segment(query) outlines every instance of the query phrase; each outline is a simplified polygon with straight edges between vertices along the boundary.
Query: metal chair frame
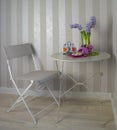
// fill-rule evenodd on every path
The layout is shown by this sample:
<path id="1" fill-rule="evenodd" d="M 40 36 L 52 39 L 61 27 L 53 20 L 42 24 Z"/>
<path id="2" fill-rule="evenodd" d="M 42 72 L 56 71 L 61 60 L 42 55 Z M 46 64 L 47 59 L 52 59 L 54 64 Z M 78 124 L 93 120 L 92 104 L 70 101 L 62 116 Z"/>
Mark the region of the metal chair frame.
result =
<path id="1" fill-rule="evenodd" d="M 56 97 L 51 90 L 48 85 L 48 81 L 53 79 L 51 78 L 52 79 L 48 79 L 41 83 L 39 81 L 38 79 L 36 82 L 39 82 L 40 84 L 38 85 L 46 84 L 46 86 L 44 86 L 44 88 L 46 87 L 49 92 L 53 98 L 54 100 L 54 102 L 53 102 L 44 108 L 40 111 L 35 114 L 32 113 L 30 109 L 25 100 L 25 99 L 28 95 L 27 94 L 28 90 L 32 87 L 35 82 L 35 81 L 34 79 L 30 80 L 30 81 L 29 85 L 25 88 L 23 92 L 21 93 L 17 84 L 13 76 L 10 62 L 12 59 L 24 56 L 28 56 L 31 55 L 32 57 L 35 68 L 35 71 L 38 71 L 39 70 L 37 65 L 35 57 L 33 47 L 32 49 L 32 44 L 26 43 L 27 44 L 22 44 L 18 45 L 8 46 L 4 47 L 5 52 L 7 61 L 8 69 L 10 76 L 12 82 L 17 92 L 19 97 L 17 99 L 13 104 L 7 111 L 8 112 L 9 112 L 14 109 L 15 109 L 15 107 L 21 103 L 25 103 L 24 104 L 26 108 L 34 123 L 35 124 L 37 123 L 36 116 L 38 115 L 50 106 L 55 103 L 59 106 L 59 102 Z M 19 49 L 24 48 L 22 52 L 21 51 L 21 55 L 19 50 L 18 52 L 18 46 L 19 48 Z M 13 50 L 16 51 L 16 53 L 15 51 L 16 55 L 13 54 L 13 52 L 12 53 L 9 51 L 13 51 Z M 47 70 L 46 72 L 48 72 Z M 57 71 L 56 73 L 58 73 Z M 53 77 L 54 79 L 54 76 Z"/>

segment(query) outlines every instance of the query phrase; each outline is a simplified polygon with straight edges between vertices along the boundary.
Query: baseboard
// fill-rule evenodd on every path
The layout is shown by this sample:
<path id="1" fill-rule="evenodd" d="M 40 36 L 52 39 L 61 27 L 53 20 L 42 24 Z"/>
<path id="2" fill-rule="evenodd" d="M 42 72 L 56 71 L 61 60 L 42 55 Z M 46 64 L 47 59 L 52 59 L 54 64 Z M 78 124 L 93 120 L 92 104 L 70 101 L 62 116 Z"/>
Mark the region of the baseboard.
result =
<path id="1" fill-rule="evenodd" d="M 83 99 L 92 99 L 107 100 L 111 100 L 111 93 L 96 92 L 76 92 L 72 91 L 68 93 L 64 96 L 67 98 Z M 50 97 L 50 95 L 47 90 L 42 90 L 41 92 L 39 91 L 31 91 L 31 89 L 28 93 L 28 95 L 35 96 L 39 96 L 37 97 L 44 95 L 42 96 Z M 0 93 L 5 94 L 17 94 L 16 90 L 15 89 L 15 88 L 0 87 Z M 58 96 L 58 91 L 53 91 L 54 94 L 57 98 Z M 21 89 L 20 91 L 22 91 Z"/>
<path id="2" fill-rule="evenodd" d="M 110 100 L 111 98 L 111 93 L 95 92 L 71 92 L 65 97 L 69 98 L 82 99 L 93 99 L 106 100 Z"/>
<path id="3" fill-rule="evenodd" d="M 111 98 L 112 105 L 113 113 L 114 117 L 115 125 L 116 130 L 117 130 L 117 106 L 115 106 L 114 100 L 115 99 Z"/>

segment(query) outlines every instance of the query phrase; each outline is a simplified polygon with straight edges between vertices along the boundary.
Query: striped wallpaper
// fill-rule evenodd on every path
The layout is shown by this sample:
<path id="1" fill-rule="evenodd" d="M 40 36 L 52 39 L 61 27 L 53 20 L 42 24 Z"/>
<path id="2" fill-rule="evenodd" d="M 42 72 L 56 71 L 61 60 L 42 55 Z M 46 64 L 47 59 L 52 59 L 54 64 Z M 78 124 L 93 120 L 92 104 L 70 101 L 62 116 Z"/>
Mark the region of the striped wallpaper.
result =
<path id="1" fill-rule="evenodd" d="M 94 46 L 95 50 L 106 51 L 112 54 L 112 31 L 111 4 L 111 0 L 0 0 L 0 86 L 11 87 L 11 83 L 9 79 L 6 63 L 4 59 L 3 46 L 8 45 L 18 44 L 28 42 L 33 43 L 34 46 L 37 52 L 44 69 L 50 70 L 48 69 L 56 70 L 55 65 L 50 56 L 53 53 L 62 51 L 63 44 L 67 41 L 72 41 L 78 48 L 81 44 L 81 41 L 78 30 L 71 30 L 69 26 L 72 23 L 79 23 L 83 25 L 87 22 L 92 15 L 96 16 L 97 21 L 96 26 L 92 32 L 91 41 Z M 94 63 L 68 64 L 65 65 L 65 70 L 72 74 L 75 78 L 79 80 L 83 80 L 89 77 L 93 73 L 95 73 L 101 70 L 104 74 L 102 78 L 97 78 L 90 80 L 87 84 L 87 88 L 80 87 L 75 90 L 79 91 L 102 92 L 111 92 L 112 90 L 111 81 L 112 83 L 111 74 L 111 60 L 101 63 L 99 62 Z M 25 60 L 15 62 L 16 67 L 14 68 L 19 74 L 23 67 L 23 71 L 27 71 L 31 69 L 31 65 L 25 63 Z M 64 84 L 69 85 L 69 81 Z"/>
<path id="2" fill-rule="evenodd" d="M 115 119 L 117 116 L 117 20 L 116 9 L 117 1 L 115 0 L 113 0 L 113 6 L 112 4 L 113 10 L 113 73 L 114 77 L 113 78 L 113 87 L 114 85 L 113 94 L 113 99 L 114 103 L 113 103 L 115 111 L 114 115 L 115 113 Z M 117 123 L 116 126 L 117 128 Z"/>

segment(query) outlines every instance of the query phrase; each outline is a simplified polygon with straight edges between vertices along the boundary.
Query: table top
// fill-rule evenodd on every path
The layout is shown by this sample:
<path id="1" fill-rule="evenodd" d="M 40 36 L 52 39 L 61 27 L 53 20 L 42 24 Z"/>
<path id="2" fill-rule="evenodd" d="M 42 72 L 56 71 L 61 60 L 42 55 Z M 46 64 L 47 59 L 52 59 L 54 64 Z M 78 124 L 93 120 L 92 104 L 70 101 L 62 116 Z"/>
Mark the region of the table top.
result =
<path id="1" fill-rule="evenodd" d="M 106 52 L 99 52 L 99 54 L 95 56 L 81 57 L 70 57 L 66 55 L 65 55 L 62 53 L 55 53 L 52 55 L 50 56 L 54 59 L 53 60 L 57 61 L 68 62 L 73 62 L 71 63 L 75 62 L 73 63 L 80 62 L 93 62 L 106 60 L 110 58 L 111 57 L 110 54 L 109 54 Z"/>

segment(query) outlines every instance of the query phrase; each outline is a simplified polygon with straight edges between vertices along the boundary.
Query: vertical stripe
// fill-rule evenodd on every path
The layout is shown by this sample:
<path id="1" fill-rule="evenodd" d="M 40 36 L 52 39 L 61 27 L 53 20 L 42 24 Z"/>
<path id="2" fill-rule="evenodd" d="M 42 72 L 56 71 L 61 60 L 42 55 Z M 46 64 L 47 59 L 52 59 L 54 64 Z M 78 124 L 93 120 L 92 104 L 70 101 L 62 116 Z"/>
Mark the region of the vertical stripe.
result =
<path id="1" fill-rule="evenodd" d="M 22 36 L 23 38 L 22 33 L 22 2 L 23 1 L 19 0 L 17 2 L 17 38 L 18 44 L 21 44 L 22 42 Z M 23 65 L 23 62 L 20 58 L 20 60 L 18 60 L 18 67 L 17 65 L 18 69 L 17 71 L 19 72 L 17 72 L 19 76 L 20 75 L 23 73 L 22 67 Z"/>
<path id="2" fill-rule="evenodd" d="M 29 31 L 28 36 L 28 41 L 32 43 L 34 42 L 34 0 L 28 0 L 28 33 Z"/>
<path id="3" fill-rule="evenodd" d="M 99 40 L 100 44 L 100 50 L 102 51 L 106 51 L 107 49 L 108 44 L 107 46 L 108 43 L 107 36 L 107 29 L 108 23 L 107 16 L 108 18 L 107 13 L 107 0 L 103 0 L 103 1 L 100 0 L 100 42 Z M 107 61 L 104 61 L 101 65 L 101 71 L 103 72 L 104 76 L 102 76 L 101 81 L 101 90 L 102 92 L 107 90 L 108 83 L 106 82 L 108 82 L 107 79 L 107 75 L 108 77 L 107 73 L 108 71 L 107 66 L 107 64 L 108 66 Z"/>
<path id="4" fill-rule="evenodd" d="M 7 86 L 7 81 L 8 83 L 7 76 L 7 71 L 5 70 L 8 70 L 6 64 L 5 60 L 4 59 L 4 53 L 3 48 L 6 44 L 6 0 L 2 0 L 0 6 L 0 14 L 1 26 L 0 24 L 1 28 L 0 26 L 1 30 L 0 36 L 1 34 L 0 38 L 1 46 L 0 50 L 1 48 L 0 52 L 1 60 L 0 62 L 1 66 L 0 70 L 1 68 L 0 78 L 1 76 L 1 84 L 0 85 L 3 86 Z"/>
<path id="5" fill-rule="evenodd" d="M 58 13 L 58 1 L 60 0 L 53 0 L 53 53 L 59 52 L 59 19 L 58 16 L 59 18 Z"/>
<path id="6" fill-rule="evenodd" d="M 99 51 L 100 49 L 100 45 L 99 38 L 100 40 L 99 33 L 99 24 L 100 26 L 99 20 L 100 12 L 99 14 L 100 7 L 99 9 L 100 5 L 100 1 L 94 0 L 93 1 L 93 12 L 94 16 L 96 16 L 97 23 L 96 24 L 95 28 L 93 30 L 93 45 L 95 50 Z M 93 87 L 93 91 L 97 92 L 100 91 L 100 77 L 98 76 L 96 77 L 95 77 L 93 81 L 94 83 Z M 93 65 L 93 71 L 94 73 L 98 73 L 100 70 L 100 63 L 99 62 L 95 62 Z"/>
<path id="7" fill-rule="evenodd" d="M 17 1 L 16 0 L 12 0 L 11 3 L 11 23 L 10 21 L 11 25 L 11 31 L 10 29 L 11 33 L 11 40 L 10 45 L 14 45 L 15 44 L 16 46 L 17 42 Z M 13 59 L 12 64 L 12 66 L 14 74 L 17 75 L 17 71 L 18 69 L 17 65 L 18 65 L 16 60 L 14 61 Z"/>
<path id="8" fill-rule="evenodd" d="M 11 43 L 11 28 L 12 30 L 11 25 L 11 1 L 6 1 L 6 45 L 10 45 Z M 7 70 L 6 74 L 7 74 L 6 78 L 7 82 L 5 83 L 7 83 L 7 87 L 9 87 L 11 84 L 11 82 L 9 78 L 9 74 Z"/>
<path id="9" fill-rule="evenodd" d="M 40 0 L 34 0 L 34 46 L 37 54 L 40 59 L 41 55 L 41 48 L 40 35 L 41 34 L 40 31 Z M 39 64 L 39 60 L 37 57 L 36 59 Z"/>
<path id="10" fill-rule="evenodd" d="M 114 101 L 116 101 L 117 104 L 116 96 L 117 97 L 116 93 L 117 95 L 117 86 L 116 88 L 117 80 L 116 81 L 117 73 L 117 44 L 116 46 L 117 39 L 116 34 L 117 36 L 117 24 L 116 9 L 116 4 L 114 3 L 117 3 L 115 0 L 113 0 L 112 5 L 113 8 L 111 14 L 113 14 L 112 21 L 112 26 L 113 24 L 112 29 L 112 40 L 113 40 L 112 44 L 112 48 L 113 60 L 112 64 L 113 63 L 112 69 L 113 67 L 112 71 L 112 75 L 113 73 L 111 80 L 113 88 L 112 93 L 112 94 Z M 117 111 L 117 108 L 116 109 Z"/>
<path id="11" fill-rule="evenodd" d="M 42 65 L 44 68 L 45 69 L 46 69 L 47 63 L 47 59 L 46 54 L 47 56 L 46 47 L 47 49 L 46 42 L 46 0 L 40 0 L 40 45 L 41 45 L 40 49 L 41 55 L 40 56 L 42 64 Z"/>
<path id="12" fill-rule="evenodd" d="M 59 0 L 52 0 L 53 4 L 52 4 L 53 18 L 52 17 L 53 23 L 53 35 L 52 33 L 53 37 L 53 53 L 55 53 L 59 52 L 59 9 L 58 4 Z M 58 87 L 59 89 L 59 82 L 58 84 L 59 80 L 58 79 L 58 83 L 57 80 L 54 80 L 53 85 L 53 89 L 54 87 L 56 91 Z M 54 67 L 53 70 L 57 70 L 56 66 L 54 61 L 51 61 L 54 63 Z"/>
<path id="13" fill-rule="evenodd" d="M 24 43 L 28 43 L 29 42 L 28 39 L 28 32 L 29 34 L 28 23 L 29 23 L 28 20 L 28 0 L 24 0 L 26 1 L 22 0 L 22 42 Z M 29 71 L 29 67 L 28 63 L 27 65 L 28 61 L 24 56 L 23 63 L 23 72 L 25 72 L 25 73 Z"/>
<path id="14" fill-rule="evenodd" d="M 117 43 L 116 45 L 117 41 L 117 20 L 116 9 L 117 1 L 115 0 L 111 1 L 114 3 L 112 3 L 113 11 L 112 9 L 113 13 L 112 11 L 113 17 L 112 21 L 113 19 L 112 24 L 113 22 L 113 29 L 112 27 L 113 31 L 112 35 L 113 33 L 113 39 L 112 37 L 113 41 L 113 45 L 112 43 L 113 47 L 113 49 L 112 47 L 113 51 L 113 56 L 114 64 L 113 68 L 114 74 L 113 72 L 113 77 L 114 81 L 113 79 L 114 84 L 113 82 L 114 87 L 113 90 L 113 94 L 114 96 L 113 97 L 115 109 L 117 112 Z"/>
<path id="15" fill-rule="evenodd" d="M 65 18 L 66 14 L 65 9 L 65 0 L 59 0 L 59 5 L 58 3 L 59 7 L 59 52 L 61 52 L 63 47 L 63 45 L 66 41 L 66 37 L 65 26 L 66 19 Z M 66 80 L 64 80 L 63 85 L 64 86 L 66 86 Z M 59 64 L 60 66 L 61 69 L 61 63 Z M 64 65 L 64 69 L 65 71 L 65 67 Z"/>
<path id="16" fill-rule="evenodd" d="M 72 23 L 79 23 L 80 22 L 79 19 L 79 0 L 72 0 Z M 71 32 L 72 30 L 72 41 L 75 45 L 78 49 L 79 48 L 81 44 L 80 43 L 79 41 L 81 40 L 80 33 L 80 31 L 76 29 L 72 29 Z M 79 70 L 80 72 L 79 68 L 79 64 L 78 63 L 74 63 L 73 66 L 73 75 L 77 81 L 78 79 L 79 81 Z M 78 87 L 76 88 L 74 89 L 77 90 L 80 88 Z"/>
<path id="17" fill-rule="evenodd" d="M 79 19 L 79 0 L 72 0 L 72 23 L 71 24 L 75 23 L 79 23 L 80 22 Z M 80 38 L 80 34 L 79 30 L 75 29 L 72 29 L 72 38 L 73 44 L 74 42 L 77 47 L 80 47 L 80 45 L 79 41 L 81 37 Z"/>
<path id="18" fill-rule="evenodd" d="M 113 51 L 115 55 L 114 56 L 117 56 L 117 43 L 116 45 L 117 39 L 117 35 L 116 37 L 117 31 L 117 21 L 116 8 L 116 2 L 117 4 L 116 0 L 113 0 L 113 6 L 112 4 L 113 10 L 112 15 L 113 13 L 113 20 L 112 18 L 113 22 L 112 25 L 113 23 L 113 34 L 112 32 L 113 36 Z M 117 57 L 116 57 L 116 58 L 117 58 Z"/>
<path id="19" fill-rule="evenodd" d="M 85 6 L 86 10 L 86 22 L 89 21 L 90 17 L 93 16 L 93 1 L 91 0 L 86 1 L 88 0 L 86 0 Z"/>
<path id="20" fill-rule="evenodd" d="M 69 41 L 73 42 L 72 41 L 72 31 L 70 27 L 70 25 L 72 22 L 72 11 L 71 0 L 65 0 L 65 13 L 66 11 L 65 20 L 66 18 L 65 24 L 66 38 L 66 42 Z M 72 74 L 72 71 L 73 67 L 72 69 L 73 65 L 68 63 L 67 63 L 65 68 L 67 69 L 67 72 Z M 63 44 L 64 44 L 64 43 L 63 42 Z M 69 84 L 69 83 L 68 82 L 68 84 Z"/>
<path id="21" fill-rule="evenodd" d="M 1 34 L 0 36 L 0 64 L 2 59 L 1 56 L 1 47 L 2 49 L 1 41 Z M 2 33 L 1 28 L 1 6 L 0 7 L 0 34 Z M 1 84 L 1 63 L 0 65 L 0 86 Z M 1 4 L 1 2 L 0 0 L 0 6 Z"/>
<path id="22" fill-rule="evenodd" d="M 109 31 L 107 31 L 107 36 L 108 40 L 107 51 L 108 49 L 109 53 L 112 53 L 112 46 L 113 48 L 112 43 L 112 38 L 113 34 L 112 36 L 112 28 L 113 26 L 112 21 L 113 17 L 112 13 L 113 15 L 112 6 L 112 2 L 109 0 L 107 0 L 107 17 L 108 23 L 107 21 L 108 25 L 107 27 Z"/>
<path id="23" fill-rule="evenodd" d="M 112 12 L 112 1 L 108 0 L 107 1 L 107 15 L 108 21 L 107 19 L 108 23 L 107 27 L 109 31 L 107 31 L 107 35 L 108 41 L 107 49 L 110 54 L 112 54 L 112 46 L 113 48 L 112 41 L 113 41 L 112 36 L 113 36 L 112 33 L 112 29 L 113 25 L 112 22 L 112 18 L 113 16 L 111 10 Z M 107 90 L 105 91 L 109 92 L 107 91 L 111 92 L 112 89 L 113 91 L 113 87 L 109 87 L 111 86 L 115 86 L 113 84 L 113 78 L 114 80 L 113 73 L 113 65 L 112 67 L 113 60 L 113 56 L 109 62 L 108 60 L 108 64 L 107 69 L 108 69 L 108 73 L 107 76 L 108 74 L 107 81 L 108 82 L 107 85 L 108 83 Z"/>
<path id="24" fill-rule="evenodd" d="M 80 13 L 79 15 L 80 11 L 79 9 L 80 3 L 79 5 L 79 0 L 72 0 L 72 23 L 80 23 L 79 17 Z M 78 49 L 79 48 L 81 44 L 80 41 L 81 41 L 80 32 L 80 31 L 76 29 L 72 29 L 72 41 L 75 45 Z M 77 63 L 74 63 L 73 66 L 73 75 L 77 81 L 78 80 L 79 80 L 80 67 L 78 66 L 81 66 Z M 77 87 L 76 90 L 79 90 L 79 87 Z"/>
<path id="25" fill-rule="evenodd" d="M 85 4 L 85 0 L 79 0 L 79 5 L 80 3 L 79 10 L 79 24 L 81 24 L 84 28 L 84 26 L 86 23 L 86 13 Z M 81 63 L 79 64 L 80 66 L 80 81 L 82 81 L 86 79 L 86 72 L 87 74 L 86 67 L 86 63 Z M 86 87 L 85 89 L 82 85 L 81 87 L 81 91 L 86 91 Z M 81 42 L 80 44 L 82 44 Z"/>
<path id="26" fill-rule="evenodd" d="M 33 44 L 34 44 L 34 0 L 28 0 L 28 41 Z M 34 70 L 34 66 L 32 60 L 30 60 L 28 61 L 29 67 L 29 71 L 30 71 Z"/>
<path id="27" fill-rule="evenodd" d="M 65 0 L 59 0 L 59 44 L 60 48 L 59 46 L 59 52 L 61 52 L 61 50 L 63 47 L 63 45 L 66 41 L 65 28 L 65 14 L 66 16 L 65 11 Z"/>
<path id="28" fill-rule="evenodd" d="M 7 38 L 6 43 L 8 45 L 10 45 L 11 39 L 11 1 L 6 1 L 6 40 Z"/>
<path id="29" fill-rule="evenodd" d="M 66 37 L 65 26 L 65 14 L 66 16 L 65 7 L 65 0 L 59 0 L 58 6 L 59 14 L 59 52 L 61 52 L 63 47 L 63 45 L 66 41 Z M 61 67 L 61 64 L 60 65 Z"/>
<path id="30" fill-rule="evenodd" d="M 107 43 L 108 45 L 107 36 L 107 26 L 108 22 L 107 19 L 108 21 L 107 16 L 107 0 L 103 0 L 103 1 L 100 0 L 100 22 L 99 20 L 100 24 L 100 42 L 99 40 L 100 44 L 100 50 L 102 51 L 106 51 L 107 49 Z"/>
<path id="31" fill-rule="evenodd" d="M 17 1 L 16 0 L 12 0 L 11 3 L 11 29 L 12 27 L 11 32 L 11 41 L 12 43 L 10 44 L 16 44 L 17 42 Z"/>
<path id="32" fill-rule="evenodd" d="M 10 1 L 6 1 L 6 45 L 10 45 L 11 37 L 11 16 L 10 18 L 11 14 L 11 2 Z M 6 75 L 7 83 L 8 88 L 9 87 L 11 82 L 10 83 L 9 76 L 8 72 L 6 72 L 7 76 Z"/>
<path id="33" fill-rule="evenodd" d="M 66 42 L 69 41 L 73 42 L 72 41 L 72 31 L 70 27 L 70 25 L 72 22 L 72 9 L 71 0 L 65 0 L 65 8 L 66 16 L 65 14 L 66 22 L 65 20 L 66 29 L 65 27 L 66 33 Z M 74 75 L 73 74 L 73 64 L 69 63 L 66 63 L 65 69 L 66 67 L 67 73 Z M 67 86 L 65 87 L 69 87 L 72 86 L 72 82 L 68 79 L 67 80 Z"/>
<path id="34" fill-rule="evenodd" d="M 19 0 L 17 2 L 17 39 L 19 44 L 22 43 L 22 13 L 23 15 L 22 10 L 22 2 L 23 1 Z"/>
<path id="35" fill-rule="evenodd" d="M 26 1 L 22 0 L 22 37 L 23 43 L 29 42 L 28 41 L 28 0 L 24 0 Z"/>
<path id="36" fill-rule="evenodd" d="M 116 0 L 114 0 L 113 5 L 114 8 L 113 8 L 113 14 L 115 15 L 113 16 L 113 34 L 114 36 L 113 36 L 113 41 L 114 43 L 113 43 L 114 53 L 115 53 L 116 59 L 117 60 L 117 44 L 116 44 L 117 43 L 117 15 L 116 15 L 116 4 L 117 3 Z M 115 79 L 117 83 L 117 80 Z M 116 61 L 117 62 L 117 61 Z M 117 64 L 116 65 L 117 65 Z M 115 77 L 116 78 L 116 77 Z"/>
<path id="37" fill-rule="evenodd" d="M 100 36 L 99 28 L 100 24 L 99 22 L 100 20 L 100 6 L 101 2 L 100 4 L 101 1 L 97 0 L 93 0 L 93 14 L 96 18 L 97 22 L 95 27 L 93 31 L 93 46 L 94 46 L 96 50 L 100 50 L 100 40 L 99 42 L 100 39 L 99 35 Z"/>
<path id="38" fill-rule="evenodd" d="M 51 53 L 52 55 L 53 49 L 53 39 L 52 41 L 53 37 L 53 25 L 52 16 L 53 18 L 52 9 L 52 0 L 46 0 L 46 48 L 47 56 L 46 54 L 47 60 L 47 64 L 46 68 L 51 70 L 53 67 L 53 63 L 51 58 L 50 57 Z"/>
<path id="39" fill-rule="evenodd" d="M 65 6 L 66 16 L 65 14 L 66 21 L 65 22 L 66 26 L 65 31 L 66 29 L 66 41 L 71 41 L 72 40 L 71 33 L 70 25 L 72 22 L 72 13 L 71 0 L 65 0 Z"/>
<path id="40" fill-rule="evenodd" d="M 88 22 L 93 15 L 93 1 L 91 0 L 86 1 L 88 0 L 86 0 L 85 6 L 86 10 L 86 24 Z M 86 78 L 88 79 L 93 73 L 93 63 L 87 63 L 86 65 L 87 69 Z M 93 79 L 90 79 L 87 84 L 87 90 L 89 91 L 93 91 Z M 90 39 L 92 46 L 93 44 L 93 28 L 91 31 L 91 39 Z"/>

